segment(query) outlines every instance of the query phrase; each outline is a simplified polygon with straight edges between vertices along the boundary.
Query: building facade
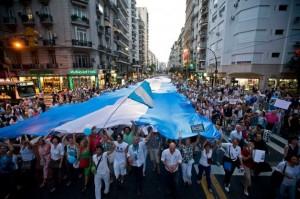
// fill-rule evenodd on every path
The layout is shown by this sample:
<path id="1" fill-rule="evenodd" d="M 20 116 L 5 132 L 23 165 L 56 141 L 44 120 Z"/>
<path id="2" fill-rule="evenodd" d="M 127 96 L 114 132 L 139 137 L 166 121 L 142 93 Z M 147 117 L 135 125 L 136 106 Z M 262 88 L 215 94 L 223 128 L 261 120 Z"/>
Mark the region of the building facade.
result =
<path id="1" fill-rule="evenodd" d="M 218 68 L 218 77 L 229 82 L 232 80 L 238 81 L 241 85 L 252 86 L 258 86 L 262 88 L 269 86 L 279 86 L 281 79 L 288 85 L 293 86 L 294 78 L 293 76 L 286 77 L 287 69 L 285 65 L 290 59 L 299 45 L 300 37 L 299 31 L 300 25 L 300 2 L 296 0 L 287 0 L 289 1 L 276 0 L 228 1 L 222 0 L 209 1 L 208 37 L 207 46 L 216 53 Z M 214 55 L 207 49 L 206 56 L 207 72 L 213 71 L 215 66 Z"/>
<path id="2" fill-rule="evenodd" d="M 144 26 L 144 30 L 140 32 L 143 32 L 143 37 L 144 55 L 144 59 L 142 62 L 145 67 L 146 68 L 149 64 L 148 56 L 149 46 L 149 16 L 148 11 L 146 7 L 137 7 L 138 11 L 139 19 L 143 22 Z"/>
<path id="3" fill-rule="evenodd" d="M 116 83 L 119 79 L 126 79 L 133 62 L 139 61 L 139 48 L 137 12 L 135 5 L 135 0 L 68 0 L 64 1 L 56 0 L 25 0 L 13 1 L 7 0 L 1 2 L 0 8 L 1 14 L 1 20 L 0 27 L 2 31 L 0 36 L 6 62 L 5 70 L 10 71 L 0 75 L 5 79 L 17 79 L 22 81 L 29 80 L 33 81 L 37 87 L 48 93 L 58 90 L 71 89 L 78 87 L 102 87 L 106 84 Z M 12 43 L 20 43 L 22 48 L 17 49 Z"/>

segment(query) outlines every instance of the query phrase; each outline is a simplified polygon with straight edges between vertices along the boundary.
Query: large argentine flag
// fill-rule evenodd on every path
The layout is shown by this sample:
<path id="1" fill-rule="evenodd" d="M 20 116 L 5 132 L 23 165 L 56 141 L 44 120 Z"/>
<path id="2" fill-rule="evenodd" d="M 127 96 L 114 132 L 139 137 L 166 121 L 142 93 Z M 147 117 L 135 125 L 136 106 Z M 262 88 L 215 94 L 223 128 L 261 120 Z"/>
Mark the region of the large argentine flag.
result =
<path id="1" fill-rule="evenodd" d="M 152 92 L 149 83 L 146 81 L 144 81 L 141 85 L 136 88 L 128 97 L 129 98 L 133 100 L 144 104 L 152 108 L 154 105 L 152 98 Z"/>
<path id="2" fill-rule="evenodd" d="M 131 120 L 139 124 L 152 124 L 164 136 L 170 139 L 178 139 L 180 131 L 183 138 L 189 137 L 197 135 L 192 131 L 191 127 L 199 124 L 203 125 L 204 130 L 199 134 L 207 138 L 220 138 L 220 134 L 210 120 L 201 117 L 196 113 L 189 100 L 181 94 L 177 93 L 175 86 L 171 83 L 169 78 L 163 77 L 158 77 L 147 80 L 135 87 L 132 87 L 103 95 L 86 102 L 78 104 L 73 104 L 65 105 L 53 109 L 36 117 L 24 121 L 8 127 L 0 129 L 0 137 L 15 137 L 23 134 L 40 135 L 46 135 L 52 131 L 57 131 L 65 133 L 82 133 L 85 128 L 95 126 L 99 128 L 105 128 L 123 124 L 131 124 Z"/>

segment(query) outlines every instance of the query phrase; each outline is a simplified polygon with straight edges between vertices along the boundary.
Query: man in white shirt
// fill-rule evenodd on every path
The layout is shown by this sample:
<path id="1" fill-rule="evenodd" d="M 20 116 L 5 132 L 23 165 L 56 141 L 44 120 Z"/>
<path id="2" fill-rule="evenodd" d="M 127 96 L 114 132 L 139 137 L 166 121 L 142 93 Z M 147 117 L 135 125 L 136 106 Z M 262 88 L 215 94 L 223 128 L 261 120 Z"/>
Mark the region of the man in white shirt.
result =
<path id="1" fill-rule="evenodd" d="M 169 144 L 169 148 L 164 150 L 162 153 L 161 157 L 161 161 L 163 162 L 166 173 L 165 179 L 170 192 L 172 194 L 173 198 L 177 198 L 178 196 L 177 192 L 178 178 L 178 168 L 180 163 L 181 165 L 182 161 L 182 157 L 180 152 L 177 148 L 176 150 L 176 145 L 173 141 Z"/>
<path id="2" fill-rule="evenodd" d="M 243 138 L 242 131 L 242 127 L 240 125 L 236 125 L 235 131 L 234 129 L 230 134 L 230 140 L 237 139 L 241 142 Z"/>
<path id="3" fill-rule="evenodd" d="M 239 145 L 239 140 L 235 138 L 233 140 L 232 138 L 232 143 L 222 143 L 221 146 L 224 150 L 223 165 L 225 173 L 224 179 L 225 191 L 228 192 L 229 192 L 230 185 L 230 181 L 233 173 L 236 167 L 238 167 L 242 168 L 242 160 L 241 149 Z"/>
<path id="4" fill-rule="evenodd" d="M 140 196 L 142 192 L 143 176 L 143 166 L 145 163 L 145 141 L 141 141 L 139 137 L 134 137 L 133 142 L 133 144 L 129 146 L 127 155 L 129 164 L 131 165 L 133 175 L 135 176 L 136 182 L 137 195 Z"/>
<path id="5" fill-rule="evenodd" d="M 95 191 L 95 195 L 96 199 L 101 199 L 101 192 L 102 184 L 102 180 L 104 181 L 105 187 L 104 194 L 108 194 L 110 185 L 110 171 L 108 165 L 108 157 L 112 152 L 113 151 L 102 152 L 104 151 L 102 146 L 101 145 L 97 145 L 96 148 L 96 154 L 93 155 L 93 162 L 96 167 L 96 172 L 94 176 Z"/>
<path id="6" fill-rule="evenodd" d="M 117 141 L 114 141 L 115 148 L 114 153 L 115 151 L 114 158 L 114 164 L 113 162 L 114 171 L 116 178 L 122 185 L 124 181 L 124 177 L 126 174 L 126 163 L 127 161 L 126 156 L 128 148 L 128 144 L 123 141 L 123 136 L 122 134 L 118 134 L 117 139 Z"/>

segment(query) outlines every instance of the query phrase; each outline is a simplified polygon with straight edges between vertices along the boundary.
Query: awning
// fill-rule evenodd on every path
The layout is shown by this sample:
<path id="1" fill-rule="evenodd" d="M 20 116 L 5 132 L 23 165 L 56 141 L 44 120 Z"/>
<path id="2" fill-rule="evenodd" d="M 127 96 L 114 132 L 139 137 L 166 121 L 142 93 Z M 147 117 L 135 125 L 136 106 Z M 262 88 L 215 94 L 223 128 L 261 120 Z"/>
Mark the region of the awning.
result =
<path id="1" fill-rule="evenodd" d="M 238 78 L 253 79 L 260 79 L 263 75 L 256 73 L 232 73 L 228 75 L 231 77 Z"/>

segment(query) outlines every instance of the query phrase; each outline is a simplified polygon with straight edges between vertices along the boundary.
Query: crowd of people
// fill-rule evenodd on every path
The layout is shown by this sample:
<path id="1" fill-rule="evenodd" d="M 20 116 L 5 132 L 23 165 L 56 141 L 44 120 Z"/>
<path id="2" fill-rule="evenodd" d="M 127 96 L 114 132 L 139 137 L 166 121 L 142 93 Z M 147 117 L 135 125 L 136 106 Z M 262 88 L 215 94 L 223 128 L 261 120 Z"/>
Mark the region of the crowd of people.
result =
<path id="1" fill-rule="evenodd" d="M 261 172 L 273 171 L 271 167 L 263 157 L 269 154 L 266 142 L 268 138 L 265 134 L 276 133 L 287 136 L 289 141 L 281 161 L 277 166 L 272 175 L 272 186 L 279 192 L 274 194 L 274 198 L 282 199 L 286 198 L 295 199 L 300 190 L 299 183 L 300 172 L 299 159 L 299 113 L 300 108 L 298 99 L 294 98 L 278 90 L 260 92 L 256 89 L 247 92 L 241 87 L 221 86 L 214 89 L 198 82 L 182 82 L 173 80 L 179 92 L 188 97 L 200 116 L 209 118 L 216 126 L 222 136 L 222 140 L 207 140 L 200 136 L 183 139 L 181 137 L 182 132 L 178 132 L 179 141 L 164 139 L 153 126 L 137 126 L 133 121 L 131 126 L 122 126 L 106 129 L 97 129 L 93 127 L 90 134 L 56 134 L 43 137 L 35 137 L 25 136 L 0 142 L 0 185 L 1 189 L 0 198 L 13 198 L 18 191 L 39 185 L 40 189 L 46 189 L 50 192 L 54 192 L 63 187 L 69 187 L 80 179 L 82 186 L 82 192 L 86 191 L 88 186 L 94 185 L 96 199 L 109 196 L 111 185 L 123 186 L 128 175 L 132 175 L 137 196 L 142 197 L 144 191 L 143 182 L 149 168 L 159 175 L 163 176 L 166 194 L 173 198 L 177 198 L 181 195 L 178 194 L 180 181 L 186 186 L 190 186 L 194 183 L 200 183 L 204 172 L 208 192 L 213 192 L 213 186 L 210 177 L 213 163 L 224 168 L 224 191 L 230 192 L 231 177 L 237 168 L 244 174 L 243 181 L 243 194 L 249 197 L 252 184 L 252 176 L 258 177 Z M 289 110 L 283 111 L 272 107 L 272 100 L 274 96 L 292 101 Z M 63 97 L 57 97 L 53 94 L 54 103 L 71 100 L 69 96 Z M 88 92 L 85 96 L 92 97 L 95 92 Z M 262 153 L 259 160 L 255 157 Z M 36 104 L 42 103 L 38 98 Z M 228 138 L 229 142 L 223 141 Z M 195 172 L 198 176 L 193 176 Z"/>
<path id="2" fill-rule="evenodd" d="M 0 128 L 14 124 L 25 119 L 30 118 L 36 116 L 52 107 L 54 107 L 69 103 L 78 103 L 86 101 L 93 97 L 95 97 L 107 92 L 114 91 L 121 88 L 126 87 L 135 82 L 131 82 L 124 85 L 116 85 L 105 89 L 87 88 L 77 88 L 73 90 L 69 90 L 57 91 L 52 92 L 51 95 L 45 95 L 42 90 L 36 97 L 30 98 L 25 98 L 20 100 L 18 104 L 11 104 L 9 100 L 0 102 Z"/>

